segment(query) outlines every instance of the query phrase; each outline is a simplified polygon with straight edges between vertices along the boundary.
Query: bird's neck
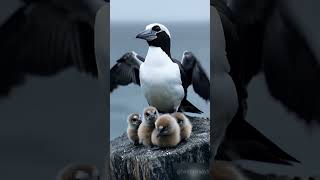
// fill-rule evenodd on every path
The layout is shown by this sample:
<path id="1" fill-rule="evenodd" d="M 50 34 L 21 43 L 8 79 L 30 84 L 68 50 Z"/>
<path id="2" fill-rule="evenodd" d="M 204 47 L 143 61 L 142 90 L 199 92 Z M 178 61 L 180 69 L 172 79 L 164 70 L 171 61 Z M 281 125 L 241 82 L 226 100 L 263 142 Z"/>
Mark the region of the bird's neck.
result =
<path id="1" fill-rule="evenodd" d="M 148 127 L 155 127 L 155 124 L 150 122 L 145 122 L 144 125 Z"/>
<path id="2" fill-rule="evenodd" d="M 163 41 L 155 43 L 153 42 L 148 42 L 150 48 L 151 47 L 157 47 L 162 49 L 162 51 L 166 53 L 168 57 L 172 58 L 171 57 L 171 55 L 170 48 L 171 48 L 170 44 L 170 40 L 166 40 L 168 41 Z"/>
<path id="3" fill-rule="evenodd" d="M 139 129 L 137 127 L 139 126 L 132 124 L 131 124 L 128 126 L 132 129 Z"/>
<path id="4" fill-rule="evenodd" d="M 149 47 L 146 58 L 145 62 L 149 62 L 155 65 L 159 65 L 163 64 L 172 63 L 171 57 L 160 47 L 150 46 Z"/>
<path id="5" fill-rule="evenodd" d="M 168 56 L 169 57 L 171 58 L 170 45 L 171 44 L 165 46 L 161 46 L 161 48 Z"/>

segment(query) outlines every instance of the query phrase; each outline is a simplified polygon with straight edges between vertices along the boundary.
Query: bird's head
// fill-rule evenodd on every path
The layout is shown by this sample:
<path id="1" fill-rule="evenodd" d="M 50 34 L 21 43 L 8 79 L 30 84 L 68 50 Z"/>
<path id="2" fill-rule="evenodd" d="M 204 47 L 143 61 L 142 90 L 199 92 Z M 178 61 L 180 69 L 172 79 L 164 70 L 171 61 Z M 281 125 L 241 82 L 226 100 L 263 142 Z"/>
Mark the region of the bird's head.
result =
<path id="1" fill-rule="evenodd" d="M 142 121 L 141 122 L 141 118 L 140 114 L 136 113 L 133 113 L 129 115 L 128 119 L 128 123 L 131 127 L 136 128 L 138 128 Z"/>
<path id="2" fill-rule="evenodd" d="M 138 38 L 146 40 L 149 45 L 149 46 L 160 47 L 170 56 L 170 43 L 171 35 L 168 29 L 168 28 L 161 24 L 157 23 L 153 23 L 146 26 L 145 30 L 139 33 L 136 37 L 137 38 Z"/>
<path id="3" fill-rule="evenodd" d="M 184 114 L 179 112 L 176 112 L 172 114 L 173 118 L 174 116 L 176 120 L 180 127 L 181 128 L 185 127 L 187 122 L 187 118 Z"/>
<path id="4" fill-rule="evenodd" d="M 159 114 L 156 108 L 151 106 L 150 106 L 144 109 L 144 118 L 147 123 L 147 124 L 154 125 L 155 122 L 159 115 Z"/>
<path id="5" fill-rule="evenodd" d="M 159 116 L 155 123 L 155 127 L 157 132 L 157 137 L 162 136 L 164 136 L 172 134 L 176 129 L 176 128 L 180 128 L 179 127 L 176 120 L 172 116 L 168 114 L 164 114 L 164 115 Z"/>

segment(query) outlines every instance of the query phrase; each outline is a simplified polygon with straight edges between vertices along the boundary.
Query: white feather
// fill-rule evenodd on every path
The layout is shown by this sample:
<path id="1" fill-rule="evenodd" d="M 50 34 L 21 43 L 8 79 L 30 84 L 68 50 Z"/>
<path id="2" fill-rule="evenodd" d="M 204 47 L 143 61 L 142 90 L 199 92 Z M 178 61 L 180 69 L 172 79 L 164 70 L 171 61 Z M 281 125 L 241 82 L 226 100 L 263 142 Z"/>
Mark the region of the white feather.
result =
<path id="1" fill-rule="evenodd" d="M 182 100 L 184 96 L 184 91 L 181 79 L 179 66 L 171 60 L 168 56 L 161 48 L 157 47 L 150 46 L 144 63 L 140 67 L 140 79 L 141 87 L 147 100 L 149 104 L 156 107 L 160 111 L 164 111 L 166 112 L 179 107 Z"/>

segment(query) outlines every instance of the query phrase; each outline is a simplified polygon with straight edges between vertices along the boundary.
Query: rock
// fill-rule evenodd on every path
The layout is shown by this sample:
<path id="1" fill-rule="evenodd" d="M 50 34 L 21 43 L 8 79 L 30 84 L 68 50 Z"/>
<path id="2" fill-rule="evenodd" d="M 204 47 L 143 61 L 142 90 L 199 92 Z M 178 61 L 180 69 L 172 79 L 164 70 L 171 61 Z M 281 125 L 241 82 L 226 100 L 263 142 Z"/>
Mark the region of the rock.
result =
<path id="1" fill-rule="evenodd" d="M 118 180 L 158 180 L 181 179 L 188 180 L 188 178 L 195 179 L 208 179 L 209 172 L 210 146 L 209 144 L 210 140 L 210 120 L 206 118 L 189 117 L 193 127 L 192 136 L 186 141 L 182 141 L 177 147 L 173 148 L 161 149 L 157 147 L 148 148 L 141 145 L 135 146 L 128 139 L 126 133 L 118 137 L 111 141 L 110 163 L 111 175 L 111 179 Z"/>

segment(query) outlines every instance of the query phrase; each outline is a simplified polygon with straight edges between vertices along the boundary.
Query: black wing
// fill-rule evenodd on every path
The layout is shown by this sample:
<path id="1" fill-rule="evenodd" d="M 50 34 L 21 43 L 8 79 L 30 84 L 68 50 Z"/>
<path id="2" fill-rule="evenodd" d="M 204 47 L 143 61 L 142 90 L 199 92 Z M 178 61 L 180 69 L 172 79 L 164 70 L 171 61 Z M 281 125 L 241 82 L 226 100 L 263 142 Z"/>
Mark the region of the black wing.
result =
<path id="1" fill-rule="evenodd" d="M 266 31 L 263 56 L 264 64 L 264 72 L 268 88 L 272 96 L 278 100 L 290 110 L 298 115 L 301 119 L 308 123 L 313 121 L 320 122 L 320 83 L 320 64 L 319 66 L 320 59 L 317 58 L 317 52 L 312 50 L 320 41 L 319 38 L 320 32 L 312 32 L 316 29 L 319 28 L 317 24 L 309 24 L 315 22 L 316 16 L 311 19 L 306 19 L 302 22 L 303 18 L 293 19 L 294 17 L 303 15 L 302 12 L 305 12 L 306 8 L 310 8 L 310 12 L 313 12 L 310 4 L 306 1 L 300 2 L 304 8 L 301 9 L 295 6 L 296 0 L 291 2 L 284 6 L 279 6 L 275 9 L 274 14 L 270 17 Z M 313 35 L 316 40 L 310 40 Z"/>
<path id="2" fill-rule="evenodd" d="M 94 34 L 92 24 L 94 24 L 93 12 L 89 13 L 89 11 L 94 11 L 90 7 L 86 8 L 81 8 L 82 11 L 79 11 L 78 2 L 72 1 L 69 8 L 60 1 L 60 4 L 50 1 L 27 1 L 27 4 L 16 11 L 0 28 L 0 47 L 1 51 L 0 72 L 0 80 L 1 84 L 0 89 L 0 94 L 7 94 L 13 86 L 23 81 L 25 74 L 44 75 L 53 75 L 69 67 L 74 66 L 79 70 L 97 76 L 97 67 L 95 62 L 94 45 Z M 79 13 L 91 15 L 82 17 Z"/>
<path id="3" fill-rule="evenodd" d="M 127 85 L 131 83 L 136 83 L 134 84 L 140 85 L 139 73 L 139 69 L 142 62 L 144 62 L 144 58 L 138 55 L 134 52 L 129 52 L 125 54 L 124 54 L 111 69 L 110 72 L 110 92 L 111 92 L 120 85 Z"/>
<path id="4" fill-rule="evenodd" d="M 208 77 L 205 72 L 200 63 L 192 53 L 188 51 L 185 51 L 183 54 L 182 61 L 182 65 L 184 69 L 186 74 L 191 80 L 192 86 L 193 84 L 194 91 L 204 99 L 208 101 L 210 100 L 210 82 Z"/>
<path id="5" fill-rule="evenodd" d="M 302 37 L 306 42 L 311 52 L 316 58 L 318 65 L 320 64 L 320 24 L 315 22 L 318 22 L 319 13 L 318 10 L 320 6 L 320 1 L 314 0 L 307 0 L 303 1 L 295 0 L 284 0 L 278 2 L 280 7 L 281 14 L 285 20 L 285 23 L 291 28 L 296 30 Z"/>

